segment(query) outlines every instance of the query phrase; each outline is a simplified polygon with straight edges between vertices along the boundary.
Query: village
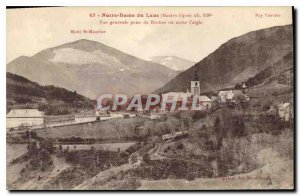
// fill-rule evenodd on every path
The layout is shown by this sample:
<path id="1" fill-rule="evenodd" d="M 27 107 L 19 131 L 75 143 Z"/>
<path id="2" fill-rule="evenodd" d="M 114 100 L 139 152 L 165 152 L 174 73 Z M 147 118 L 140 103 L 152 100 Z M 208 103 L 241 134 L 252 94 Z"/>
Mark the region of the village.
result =
<path id="1" fill-rule="evenodd" d="M 295 112 L 295 26 L 294 22 L 295 8 L 291 6 L 273 7 L 195 7 L 191 6 L 175 7 L 170 6 L 154 7 L 133 6 L 125 7 L 44 7 L 37 9 L 33 7 L 23 7 L 17 8 L 8 6 L 6 10 L 7 41 L 6 56 L 6 124 L 5 132 L 6 154 L 6 189 L 10 191 L 29 190 L 241 190 L 295 190 L 295 135 L 296 131 Z"/>
<path id="2" fill-rule="evenodd" d="M 97 109 L 94 111 L 85 112 L 81 113 L 61 116 L 48 116 L 37 109 L 13 109 L 8 112 L 7 117 L 7 131 L 18 131 L 31 130 L 49 127 L 53 127 L 66 126 L 76 124 L 89 123 L 99 121 L 109 120 L 117 118 L 131 118 L 139 116 L 139 117 L 148 118 L 152 120 L 157 120 L 163 118 L 167 113 L 171 112 L 173 107 L 176 111 L 185 110 L 196 110 L 209 112 L 218 108 L 231 105 L 235 105 L 249 102 L 251 98 L 247 94 L 247 88 L 244 82 L 238 89 L 222 90 L 215 93 L 210 93 L 210 97 L 200 94 L 200 82 L 196 75 L 191 82 L 190 89 L 185 92 L 169 92 L 161 95 L 162 98 L 160 102 L 145 109 L 146 101 L 147 98 L 142 97 L 141 107 L 134 108 L 129 111 L 124 109 L 129 105 L 128 101 L 125 107 L 116 106 L 114 112 L 110 107 L 110 110 L 105 110 Z M 275 114 L 283 121 L 290 122 L 293 118 L 293 104 L 288 102 L 284 103 L 282 102 L 277 105 L 272 105 L 267 112 L 269 114 Z"/>
<path id="3" fill-rule="evenodd" d="M 147 96 L 141 96 L 141 107 L 126 109 L 130 104 L 130 99 L 123 105 L 117 100 L 107 99 L 103 104 L 108 110 L 97 109 L 80 113 L 56 116 L 46 115 L 41 111 L 31 108 L 10 110 L 7 115 L 7 136 L 6 140 L 10 148 L 22 148 L 20 157 L 13 157 L 9 159 L 9 165 L 28 163 L 20 172 L 22 181 L 29 181 L 30 186 L 37 187 L 43 187 L 45 183 L 51 189 L 83 189 L 100 186 L 104 183 L 111 183 L 111 175 L 100 177 L 102 173 L 114 171 L 117 178 L 126 179 L 123 173 L 127 172 L 130 177 L 136 179 L 127 186 L 124 180 L 119 186 L 134 189 L 140 186 L 139 178 L 156 180 L 168 178 L 174 178 L 192 180 L 201 177 L 207 178 L 232 175 L 230 166 L 241 167 L 240 163 L 241 157 L 245 156 L 246 164 L 241 171 L 237 170 L 236 172 L 248 173 L 257 166 L 257 162 L 248 158 L 252 156 L 257 156 L 257 149 L 250 153 L 245 153 L 244 149 L 265 148 L 265 145 L 277 148 L 277 134 L 281 134 L 280 138 L 290 136 L 294 120 L 292 103 L 279 101 L 263 103 L 263 99 L 249 95 L 249 90 L 244 82 L 232 88 L 224 89 L 211 93 L 201 93 L 201 85 L 199 79 L 195 73 L 186 92 L 168 92 L 160 95 L 160 101 L 147 107 Z M 252 135 L 260 134 L 266 132 L 273 139 L 266 141 L 261 137 L 261 141 L 254 138 L 250 140 L 246 138 Z M 28 185 L 15 181 L 13 186 L 29 189 Z M 31 179 L 27 176 L 40 170 L 43 171 Z M 248 141 L 247 146 L 240 146 L 236 141 Z M 85 173 L 85 176 L 76 176 L 77 172 Z M 231 157 L 224 165 L 225 156 Z M 236 152 L 240 155 L 236 158 L 232 157 Z M 113 106 L 115 100 L 117 104 L 114 111 Z M 283 149 L 290 153 L 289 147 Z M 228 144 L 233 146 L 227 149 Z"/>
<path id="4" fill-rule="evenodd" d="M 101 107 L 97 106 L 96 109 L 73 114 L 61 115 L 47 115 L 35 108 L 11 109 L 7 115 L 7 136 L 6 140 L 9 148 L 21 149 L 19 158 L 11 156 L 8 162 L 9 166 L 23 164 L 23 168 L 19 172 L 22 180 L 12 181 L 12 186 L 27 189 L 34 187 L 54 189 L 85 189 L 100 186 L 104 183 L 112 183 L 112 179 L 117 178 L 123 179 L 118 188 L 135 189 L 141 185 L 140 178 L 148 180 L 159 180 L 170 178 L 192 180 L 199 178 L 210 178 L 250 172 L 259 165 L 256 161 L 248 158 L 257 155 L 256 147 L 263 148 L 267 147 L 278 148 L 277 142 L 284 142 L 290 136 L 294 121 L 293 110 L 293 103 L 278 100 L 274 102 L 267 99 L 251 95 L 253 90 L 248 88 L 244 82 L 234 87 L 208 93 L 201 93 L 201 85 L 199 79 L 195 73 L 190 82 L 190 88 L 183 92 L 169 92 L 161 94 L 158 101 L 151 99 L 147 104 L 147 94 L 137 99 L 133 98 L 123 101 L 118 98 L 101 100 Z M 268 142 L 263 137 L 258 140 L 256 136 L 262 134 L 267 134 Z M 238 168 L 242 166 L 242 170 L 237 170 L 233 174 L 231 169 L 232 165 Z M 291 147 L 286 147 L 282 149 L 289 155 Z M 128 176 L 134 181 L 129 181 L 130 185 L 126 184 Z M 238 146 L 247 140 L 246 146 Z M 135 104 L 135 100 L 140 99 L 140 104 Z M 113 174 L 102 176 L 107 172 L 112 172 Z M 285 138 L 278 141 L 277 136 Z M 78 177 L 77 172 L 85 174 Z M 244 153 L 247 148 L 252 152 Z M 24 185 L 22 181 L 29 181 Z M 239 156 L 233 157 L 237 152 Z M 32 175 L 36 175 L 32 178 L 28 178 Z M 133 105 L 137 107 L 128 107 Z"/>

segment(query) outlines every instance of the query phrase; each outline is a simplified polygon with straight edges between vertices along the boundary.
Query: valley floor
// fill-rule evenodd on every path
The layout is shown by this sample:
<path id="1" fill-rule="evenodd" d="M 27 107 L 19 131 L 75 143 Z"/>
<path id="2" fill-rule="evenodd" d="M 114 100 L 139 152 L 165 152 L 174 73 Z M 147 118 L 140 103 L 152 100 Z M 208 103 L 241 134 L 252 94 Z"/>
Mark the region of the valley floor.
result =
<path id="1" fill-rule="evenodd" d="M 39 132 L 36 140 L 40 142 L 39 147 L 47 143 L 49 152 L 51 163 L 45 167 L 44 162 L 36 167 L 34 162 L 37 158 L 41 158 L 42 148 L 33 155 L 30 151 L 32 143 L 28 142 L 29 146 L 22 144 L 7 144 L 7 186 L 9 190 L 160 190 L 187 190 L 262 189 L 293 189 L 294 184 L 293 129 L 289 124 L 282 123 L 275 117 L 266 116 L 264 112 L 252 113 L 250 109 L 243 112 L 243 108 L 233 108 L 229 107 L 218 110 L 211 114 L 206 116 L 200 113 L 183 113 L 173 114 L 164 119 L 154 121 L 139 118 L 119 119 L 94 124 L 90 132 L 81 128 L 65 130 L 64 134 L 56 134 L 59 130 L 48 131 L 45 138 L 45 132 Z M 91 138 L 98 136 L 106 137 L 112 134 L 113 129 L 116 141 L 120 134 L 137 138 L 136 142 L 131 141 L 115 143 L 91 144 L 55 143 L 54 136 L 57 141 L 62 138 L 69 139 L 72 132 L 78 137 L 88 134 Z M 179 133 L 178 130 L 188 130 L 186 136 L 169 140 L 162 140 L 163 134 L 167 134 L 166 130 L 172 133 Z M 136 133 L 136 127 L 142 128 Z M 22 140 L 28 140 L 24 134 Z M 27 157 L 20 159 L 27 152 Z"/>

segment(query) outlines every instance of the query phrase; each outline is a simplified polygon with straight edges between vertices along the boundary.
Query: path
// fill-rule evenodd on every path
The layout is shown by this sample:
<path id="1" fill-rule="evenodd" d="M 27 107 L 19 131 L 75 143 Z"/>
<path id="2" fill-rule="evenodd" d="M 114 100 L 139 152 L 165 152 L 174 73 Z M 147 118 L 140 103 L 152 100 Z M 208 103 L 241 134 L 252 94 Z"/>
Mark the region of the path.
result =
<path id="1" fill-rule="evenodd" d="M 74 188 L 72 189 L 77 190 L 88 190 L 93 189 L 92 186 L 97 183 L 97 182 L 114 175 L 118 173 L 123 170 L 127 170 L 133 167 L 129 164 L 125 164 L 117 167 L 113 167 L 111 168 L 100 172 L 95 176 L 91 178 L 86 180 L 82 183 Z"/>
<path id="2" fill-rule="evenodd" d="M 20 189 L 25 190 L 39 189 L 43 189 L 44 185 L 50 181 L 50 180 L 55 178 L 56 177 L 64 170 L 70 167 L 70 165 L 65 162 L 64 158 L 57 158 L 56 156 L 52 155 L 51 158 L 53 162 L 54 168 L 52 171 L 47 174 L 43 176 L 42 175 L 40 180 L 38 180 L 38 177 L 28 181 L 21 186 Z"/>

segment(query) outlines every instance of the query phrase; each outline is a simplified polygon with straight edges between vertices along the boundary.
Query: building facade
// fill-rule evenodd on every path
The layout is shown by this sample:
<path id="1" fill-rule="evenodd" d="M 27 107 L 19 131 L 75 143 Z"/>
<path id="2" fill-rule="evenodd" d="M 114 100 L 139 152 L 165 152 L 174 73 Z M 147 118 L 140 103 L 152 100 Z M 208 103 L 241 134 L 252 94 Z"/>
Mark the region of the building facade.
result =
<path id="1" fill-rule="evenodd" d="M 174 97 L 177 97 L 177 107 L 179 107 L 183 104 L 181 103 L 186 103 L 187 107 L 190 108 L 193 104 L 193 103 L 196 99 L 196 102 L 194 104 L 193 110 L 206 110 L 211 108 L 212 106 L 212 102 L 213 102 L 209 97 L 200 94 L 200 82 L 197 76 L 195 70 L 194 73 L 194 78 L 191 80 L 190 85 L 190 93 L 187 89 L 187 92 L 170 92 L 163 94 L 162 93 L 163 100 L 173 100 Z"/>
<path id="2" fill-rule="evenodd" d="M 7 115 L 6 119 L 7 121 L 7 128 L 16 128 L 20 126 L 30 126 L 30 127 L 34 126 L 43 125 L 44 123 L 44 113 L 36 109 L 12 109 Z"/>
<path id="3" fill-rule="evenodd" d="M 191 82 L 191 94 L 195 96 L 200 96 L 200 80 L 199 80 L 195 70 L 194 71 L 194 77 L 192 81 Z"/>
<path id="4" fill-rule="evenodd" d="M 288 122 L 289 121 L 293 118 L 293 107 L 291 103 L 280 103 L 278 107 L 278 112 L 279 118 L 283 120 L 284 121 Z"/>

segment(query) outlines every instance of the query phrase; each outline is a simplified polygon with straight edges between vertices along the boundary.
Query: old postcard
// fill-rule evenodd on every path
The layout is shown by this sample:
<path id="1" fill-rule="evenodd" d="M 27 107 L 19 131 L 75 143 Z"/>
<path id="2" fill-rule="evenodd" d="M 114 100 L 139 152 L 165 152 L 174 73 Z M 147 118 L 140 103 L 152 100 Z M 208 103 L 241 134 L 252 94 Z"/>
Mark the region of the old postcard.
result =
<path id="1" fill-rule="evenodd" d="M 59 7 L 11 8 L 6 9 L 7 24 L 6 107 L 6 140 L 7 190 L 294 190 L 294 138 L 294 86 L 293 7 Z"/>

